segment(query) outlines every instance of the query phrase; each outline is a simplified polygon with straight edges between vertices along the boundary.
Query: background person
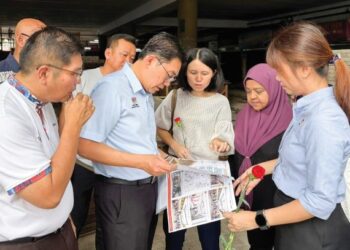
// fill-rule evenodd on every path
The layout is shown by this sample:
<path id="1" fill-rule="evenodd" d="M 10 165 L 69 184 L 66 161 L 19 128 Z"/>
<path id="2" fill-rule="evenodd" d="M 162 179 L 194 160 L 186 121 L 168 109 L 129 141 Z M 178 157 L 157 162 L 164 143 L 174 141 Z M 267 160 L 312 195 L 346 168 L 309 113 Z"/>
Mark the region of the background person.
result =
<path id="1" fill-rule="evenodd" d="M 20 57 L 21 70 L 15 75 L 11 77 L 0 86 L 0 129 L 7 133 L 0 133 L 0 205 L 1 221 L 0 234 L 0 249 L 4 250 L 27 249 L 78 250 L 78 245 L 68 218 L 73 205 L 73 193 L 70 181 L 77 151 L 80 129 L 93 113 L 94 109 L 90 98 L 81 94 L 72 99 L 72 92 L 79 81 L 82 69 L 82 60 L 81 56 L 82 48 L 76 39 L 62 30 L 56 28 L 48 27 L 31 35 L 22 51 Z M 57 120 L 51 102 L 65 102 L 64 113 L 59 137 Z"/>
<path id="2" fill-rule="evenodd" d="M 196 48 L 190 50 L 187 54 L 186 59 L 179 76 L 180 89 L 177 90 L 177 95 L 176 106 L 174 112 L 174 118 L 178 117 L 182 119 L 183 129 L 173 125 L 173 136 L 168 132 L 172 123 L 171 112 L 172 90 L 169 94 L 159 106 L 156 112 L 157 130 L 159 136 L 169 147 L 169 153 L 181 158 L 203 159 L 210 160 L 218 160 L 220 154 L 228 155 L 233 153 L 233 142 L 234 136 L 231 115 L 231 111 L 229 103 L 226 97 L 218 93 L 222 86 L 224 80 L 221 68 L 218 60 L 215 54 L 210 50 L 206 48 Z M 220 221 L 216 221 L 208 224 L 197 226 L 202 249 L 219 249 Z M 166 237 L 166 249 L 182 249 L 185 236 L 186 230 L 168 233 L 168 227 L 167 216 L 164 216 L 163 226 Z"/>
<path id="3" fill-rule="evenodd" d="M 349 126 L 350 110 L 350 83 L 349 72 L 345 62 L 334 55 L 327 41 L 319 28 L 313 24 L 300 22 L 287 27 L 280 32 L 270 43 L 267 53 L 267 63 L 277 70 L 277 79 L 288 94 L 297 96 L 301 96 L 293 106 L 293 119 L 284 135 L 280 146 L 278 159 L 259 164 L 263 166 L 270 174 L 273 170 L 273 179 L 278 189 L 274 197 L 274 208 L 257 211 L 242 211 L 238 213 L 225 213 L 229 221 L 229 229 L 233 231 L 241 231 L 259 228 L 263 230 L 271 226 L 276 226 L 275 250 L 318 249 L 349 249 L 348 241 L 350 229 L 350 224 L 342 210 L 340 203 L 344 200 L 345 184 L 343 176 L 346 162 L 350 154 L 350 130 Z M 336 70 L 336 84 L 334 88 L 327 86 L 328 62 L 334 63 Z M 236 184 L 240 182 L 238 193 L 247 182 L 251 167 L 236 180 Z M 260 181 L 256 180 L 251 182 L 248 192 Z"/>
<path id="4" fill-rule="evenodd" d="M 247 102 L 237 116 L 235 127 L 235 154 L 229 157 L 232 176 L 236 179 L 252 165 L 278 158 L 278 149 L 284 132 L 287 128 L 292 118 L 292 108 L 286 93 L 276 79 L 276 71 L 266 64 L 257 64 L 249 70 L 244 81 L 244 85 L 247 98 Z M 247 198 L 252 210 L 259 210 L 273 207 L 273 196 L 277 188 L 268 174 L 261 182 Z M 266 249 L 272 249 L 274 244 L 274 228 L 262 231 L 259 229 L 248 231 L 248 238 L 251 250 L 257 249 L 261 250 Z"/>
<path id="5" fill-rule="evenodd" d="M 42 21 L 36 19 L 30 18 L 24 18 L 19 21 L 16 25 L 15 30 L 15 47 L 14 52 L 13 54 L 9 53 L 6 59 L 0 61 L 0 73 L 3 72 L 18 72 L 20 69 L 19 61 L 20 55 L 20 53 L 25 45 L 29 37 L 35 32 L 42 29 L 46 26 Z"/>
<path id="6" fill-rule="evenodd" d="M 103 78 L 93 91 L 91 96 L 96 106 L 96 112 L 85 126 L 81 134 L 79 149 L 79 154 L 93 161 L 95 173 L 97 174 L 95 189 L 96 215 L 99 224 L 102 228 L 103 242 L 105 249 L 147 249 L 150 224 L 155 211 L 157 192 L 156 176 L 166 173 L 174 169 L 159 154 L 156 141 L 156 128 L 154 116 L 154 104 L 152 94 L 170 84 L 180 70 L 182 58 L 182 51 L 174 36 L 163 32 L 152 37 L 145 46 L 136 62 L 132 65 L 126 64 L 122 69 Z"/>

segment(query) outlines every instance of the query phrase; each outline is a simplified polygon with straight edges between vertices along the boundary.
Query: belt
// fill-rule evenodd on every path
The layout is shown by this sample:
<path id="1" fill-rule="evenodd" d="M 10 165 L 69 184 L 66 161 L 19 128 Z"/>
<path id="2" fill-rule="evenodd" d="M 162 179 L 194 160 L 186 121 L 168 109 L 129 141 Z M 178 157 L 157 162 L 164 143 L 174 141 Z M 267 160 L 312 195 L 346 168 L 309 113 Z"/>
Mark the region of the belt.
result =
<path id="1" fill-rule="evenodd" d="M 37 237 L 27 237 L 19 238 L 12 240 L 8 241 L 0 242 L 0 245 L 13 244 L 18 244 L 25 243 L 36 242 L 43 239 L 60 233 L 66 225 L 68 223 L 70 223 L 69 218 L 64 224 L 64 225 L 55 231 L 46 235 Z"/>
<path id="2" fill-rule="evenodd" d="M 101 175 L 96 175 L 97 180 L 108 183 L 124 185 L 132 185 L 137 186 L 149 184 L 153 184 L 157 181 L 157 177 L 155 176 L 151 176 L 147 178 L 138 180 L 131 181 L 117 178 L 110 177 L 106 177 Z"/>

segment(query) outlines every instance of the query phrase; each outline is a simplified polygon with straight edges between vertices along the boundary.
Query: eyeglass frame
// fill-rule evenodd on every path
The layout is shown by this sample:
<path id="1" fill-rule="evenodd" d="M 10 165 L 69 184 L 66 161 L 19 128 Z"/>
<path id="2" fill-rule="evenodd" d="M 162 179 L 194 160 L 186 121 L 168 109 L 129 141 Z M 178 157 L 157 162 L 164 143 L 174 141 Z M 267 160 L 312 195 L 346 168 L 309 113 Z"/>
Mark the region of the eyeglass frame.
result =
<path id="1" fill-rule="evenodd" d="M 158 61 L 162 67 L 165 71 L 168 76 L 168 80 L 170 83 L 171 84 L 175 83 L 177 80 L 177 75 L 171 76 L 170 73 L 166 69 L 159 58 L 157 57 L 156 57 Z"/>
<path id="2" fill-rule="evenodd" d="M 60 70 L 65 71 L 71 73 L 73 73 L 76 77 L 77 79 L 81 79 L 83 72 L 83 70 L 82 70 L 78 72 L 70 70 L 60 67 L 50 64 L 44 64 L 39 66 L 38 65 L 37 69 L 41 66 L 45 66 L 43 65 L 50 67 Z"/>
<path id="3" fill-rule="evenodd" d="M 19 33 L 22 35 L 29 38 L 31 36 L 25 33 Z"/>

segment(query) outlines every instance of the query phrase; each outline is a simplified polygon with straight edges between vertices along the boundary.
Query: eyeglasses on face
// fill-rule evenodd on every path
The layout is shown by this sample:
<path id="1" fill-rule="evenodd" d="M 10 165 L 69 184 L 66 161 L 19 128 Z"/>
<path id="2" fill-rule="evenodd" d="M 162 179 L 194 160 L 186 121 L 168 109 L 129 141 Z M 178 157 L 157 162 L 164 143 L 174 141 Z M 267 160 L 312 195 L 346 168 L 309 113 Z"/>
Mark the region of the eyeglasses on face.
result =
<path id="1" fill-rule="evenodd" d="M 157 56 L 157 59 L 160 64 L 165 71 L 168 76 L 168 80 L 170 83 L 171 84 L 175 83 L 177 80 L 177 76 L 175 75 L 170 75 L 170 73 L 166 69 L 159 58 Z"/>
<path id="2" fill-rule="evenodd" d="M 19 33 L 22 35 L 29 38 L 31 36 L 25 33 Z"/>
<path id="3" fill-rule="evenodd" d="M 74 76 L 78 79 L 80 79 L 82 75 L 83 71 L 82 70 L 78 71 L 74 71 L 70 70 L 64 68 L 49 64 L 45 64 L 46 66 L 54 68 L 60 70 L 67 72 Z M 38 69 L 40 67 L 39 65 Z"/>

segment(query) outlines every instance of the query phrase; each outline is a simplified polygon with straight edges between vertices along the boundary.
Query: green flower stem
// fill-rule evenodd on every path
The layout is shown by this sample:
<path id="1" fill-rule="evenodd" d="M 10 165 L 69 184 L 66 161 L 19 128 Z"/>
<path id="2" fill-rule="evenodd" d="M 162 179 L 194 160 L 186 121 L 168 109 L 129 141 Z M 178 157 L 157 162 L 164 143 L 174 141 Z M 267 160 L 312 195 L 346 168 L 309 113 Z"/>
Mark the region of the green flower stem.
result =
<path id="1" fill-rule="evenodd" d="M 232 250 L 234 239 L 235 241 L 235 235 L 232 231 L 229 236 L 229 238 L 226 246 L 224 246 L 224 250 Z"/>
<path id="2" fill-rule="evenodd" d="M 236 207 L 235 212 L 239 212 L 242 205 L 245 199 L 245 197 L 246 191 L 251 180 L 250 177 L 248 182 L 244 187 L 240 194 L 239 200 L 237 205 L 237 209 Z"/>
<path id="3" fill-rule="evenodd" d="M 240 194 L 239 199 L 237 206 L 237 207 L 234 211 L 235 213 L 239 212 L 242 205 L 245 199 L 246 191 L 250 182 L 255 179 L 253 175 L 249 175 L 249 179 L 247 183 L 244 187 Z M 232 232 L 229 234 L 228 241 L 223 241 L 227 244 L 223 244 L 224 246 L 224 250 L 232 250 L 233 248 L 235 238 L 235 234 L 236 233 Z"/>

